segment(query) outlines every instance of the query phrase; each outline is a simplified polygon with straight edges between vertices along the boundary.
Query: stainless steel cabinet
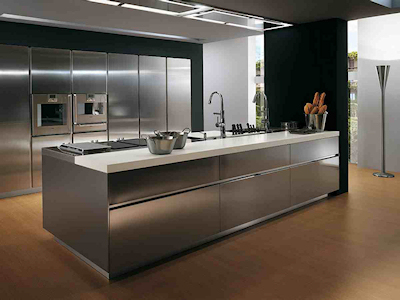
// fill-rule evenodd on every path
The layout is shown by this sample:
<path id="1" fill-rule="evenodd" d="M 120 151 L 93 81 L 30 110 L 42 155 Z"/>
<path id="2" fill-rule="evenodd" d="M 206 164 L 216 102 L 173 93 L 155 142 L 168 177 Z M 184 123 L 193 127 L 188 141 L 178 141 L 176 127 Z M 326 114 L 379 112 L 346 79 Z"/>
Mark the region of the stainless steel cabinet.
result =
<path id="1" fill-rule="evenodd" d="M 169 131 L 180 131 L 186 128 L 191 128 L 191 60 L 189 59 L 167 58 L 167 86 L 168 128 Z"/>
<path id="2" fill-rule="evenodd" d="M 339 157 L 334 157 L 334 158 L 323 160 L 291 169 L 291 205 L 295 205 L 332 192 L 339 190 Z"/>
<path id="3" fill-rule="evenodd" d="M 99 94 L 107 92 L 107 54 L 105 53 L 84 51 L 72 51 L 73 65 L 72 69 L 73 79 L 73 93 L 83 93 L 81 94 L 90 93 L 99 93 Z"/>
<path id="4" fill-rule="evenodd" d="M 281 167 L 288 166 L 290 161 L 290 146 L 287 145 L 281 146 L 233 154 L 225 155 L 220 157 L 220 179 L 227 179 L 259 172 Z"/>
<path id="5" fill-rule="evenodd" d="M 197 190 L 126 207 L 110 210 L 110 270 L 111 276 L 146 264 L 184 249 L 208 237 L 218 233 L 220 229 L 219 204 L 219 185 Z"/>
<path id="6" fill-rule="evenodd" d="M 109 182 L 109 200 L 110 204 L 116 204 L 139 199 L 159 196 L 166 193 L 170 193 L 189 188 L 191 188 L 206 184 L 217 182 L 219 174 L 219 161 L 218 157 L 208 158 L 158 166 L 147 168 L 109 174 L 108 180 Z"/>
<path id="7" fill-rule="evenodd" d="M 334 138 L 329 138 L 307 142 L 304 142 L 291 145 L 291 164 L 295 164 L 299 163 L 308 162 L 336 155 L 339 153 L 339 141 L 338 137 L 332 137 Z"/>
<path id="8" fill-rule="evenodd" d="M 139 56 L 139 74 L 140 78 L 139 82 L 140 104 L 140 134 L 152 134 L 155 129 L 165 131 L 167 128 L 167 121 L 166 78 L 166 58 L 159 57 Z"/>
<path id="9" fill-rule="evenodd" d="M 0 135 L 1 139 L 0 146 L 0 193 L 4 193 L 19 190 L 29 189 L 31 187 L 30 166 L 30 115 L 29 92 L 29 51 L 27 47 L 11 46 L 0 45 Z"/>
<path id="10" fill-rule="evenodd" d="M 138 60 L 138 56 L 134 55 L 116 54 L 108 54 L 108 83 L 109 105 L 108 119 L 109 121 L 109 139 L 114 140 L 121 138 L 130 139 L 139 137 L 139 91 Z"/>
<path id="11" fill-rule="evenodd" d="M 61 145 L 63 143 L 71 143 L 71 134 L 65 135 L 55 135 L 51 136 L 33 137 L 32 140 L 32 180 L 34 188 L 42 186 L 42 148 L 49 147 L 53 147 Z"/>
<path id="12" fill-rule="evenodd" d="M 69 50 L 56 49 L 38 48 L 32 48 L 31 52 L 32 54 L 32 65 L 31 69 L 32 79 L 32 93 L 35 94 L 71 94 L 71 51 Z"/>
<path id="13" fill-rule="evenodd" d="M 221 212 L 221 230 L 223 231 L 269 215 L 290 207 L 290 170 L 279 171 L 279 172 L 252 177 L 220 185 L 220 190 Z"/>

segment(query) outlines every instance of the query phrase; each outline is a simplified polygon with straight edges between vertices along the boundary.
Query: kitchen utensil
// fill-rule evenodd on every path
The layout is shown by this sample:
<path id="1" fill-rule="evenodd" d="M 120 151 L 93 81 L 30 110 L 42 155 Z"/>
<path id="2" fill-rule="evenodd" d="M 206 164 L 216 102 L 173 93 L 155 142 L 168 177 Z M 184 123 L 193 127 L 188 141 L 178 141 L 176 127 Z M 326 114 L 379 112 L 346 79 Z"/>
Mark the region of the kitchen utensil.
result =
<path id="1" fill-rule="evenodd" d="M 318 132 L 320 132 L 324 131 L 328 112 L 323 113 L 325 114 L 305 114 L 306 126 L 309 129 L 314 129 Z"/>
<path id="2" fill-rule="evenodd" d="M 290 122 L 281 122 L 281 127 L 282 129 L 287 131 L 288 130 L 290 129 Z"/>
<path id="3" fill-rule="evenodd" d="M 183 149 L 185 147 L 188 135 L 191 131 L 189 128 L 186 128 L 179 133 L 175 144 L 174 149 Z"/>
<path id="4" fill-rule="evenodd" d="M 143 136 L 141 137 L 146 138 L 147 146 L 149 150 L 152 154 L 161 155 L 170 154 L 172 151 L 175 145 L 177 138 L 177 136 L 169 135 L 157 135 L 153 136 Z"/>

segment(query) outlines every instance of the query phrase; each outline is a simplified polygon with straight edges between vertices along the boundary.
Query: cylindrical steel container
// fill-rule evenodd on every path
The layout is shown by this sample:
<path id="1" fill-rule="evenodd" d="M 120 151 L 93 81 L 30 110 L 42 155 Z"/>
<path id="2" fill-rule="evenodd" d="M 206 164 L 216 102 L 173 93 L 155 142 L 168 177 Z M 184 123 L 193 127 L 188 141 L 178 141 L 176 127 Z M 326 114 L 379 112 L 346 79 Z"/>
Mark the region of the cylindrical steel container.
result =
<path id="1" fill-rule="evenodd" d="M 325 126 L 328 113 L 328 112 L 323 113 L 325 114 L 305 114 L 306 126 L 307 128 L 311 130 L 315 130 L 319 132 L 321 132 L 325 130 Z"/>

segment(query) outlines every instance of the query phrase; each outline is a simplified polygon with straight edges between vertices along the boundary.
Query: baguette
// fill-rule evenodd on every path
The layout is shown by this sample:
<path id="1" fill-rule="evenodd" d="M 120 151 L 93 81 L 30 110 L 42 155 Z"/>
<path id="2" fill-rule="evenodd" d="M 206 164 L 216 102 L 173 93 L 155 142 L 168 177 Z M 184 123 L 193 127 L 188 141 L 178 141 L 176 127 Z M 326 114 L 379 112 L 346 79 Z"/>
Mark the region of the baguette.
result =
<path id="1" fill-rule="evenodd" d="M 314 106 L 318 106 L 318 104 L 320 97 L 319 96 L 319 92 L 316 92 L 314 96 L 313 103 Z"/>
<path id="2" fill-rule="evenodd" d="M 318 107 L 314 107 L 312 111 L 311 110 L 311 114 L 317 114 L 319 112 L 319 108 Z"/>
<path id="3" fill-rule="evenodd" d="M 313 108 L 313 105 L 311 103 L 307 103 L 304 108 L 305 115 L 306 114 L 310 114 Z"/>
<path id="4" fill-rule="evenodd" d="M 319 104 L 320 109 L 322 106 L 324 106 L 325 96 L 326 98 L 326 94 L 327 93 L 323 92 L 320 97 Z"/>
<path id="5" fill-rule="evenodd" d="M 323 105 L 323 106 L 319 108 L 318 114 L 324 114 L 327 110 L 327 105 Z"/>

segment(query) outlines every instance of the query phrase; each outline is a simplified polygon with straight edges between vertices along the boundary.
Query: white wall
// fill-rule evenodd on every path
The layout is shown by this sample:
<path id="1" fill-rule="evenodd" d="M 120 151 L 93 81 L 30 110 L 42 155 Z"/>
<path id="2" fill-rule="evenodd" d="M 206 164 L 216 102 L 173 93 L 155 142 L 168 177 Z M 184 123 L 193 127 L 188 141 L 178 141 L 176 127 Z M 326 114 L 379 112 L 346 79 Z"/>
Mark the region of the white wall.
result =
<path id="1" fill-rule="evenodd" d="M 209 97 L 212 92 L 217 91 L 221 93 L 224 97 L 226 128 L 231 129 L 232 123 L 240 123 L 245 127 L 248 120 L 248 87 L 249 83 L 248 64 L 248 38 L 242 38 L 224 41 L 204 44 L 203 50 L 204 78 L 204 130 L 220 130 L 215 127 L 216 117 L 213 112 L 220 112 L 220 101 L 218 96 L 214 96 L 212 104 L 208 104 Z"/>
<path id="2" fill-rule="evenodd" d="M 380 169 L 381 163 L 381 101 L 380 90 L 376 66 L 387 64 L 391 65 L 390 74 L 388 80 L 386 92 L 386 166 L 388 171 L 396 172 L 400 172 L 400 72 L 400 14 L 394 14 L 381 17 L 377 17 L 359 20 L 358 25 L 359 38 L 358 55 L 359 59 L 358 70 L 358 105 L 359 127 L 358 132 L 359 154 L 358 165 L 361 167 Z"/>

